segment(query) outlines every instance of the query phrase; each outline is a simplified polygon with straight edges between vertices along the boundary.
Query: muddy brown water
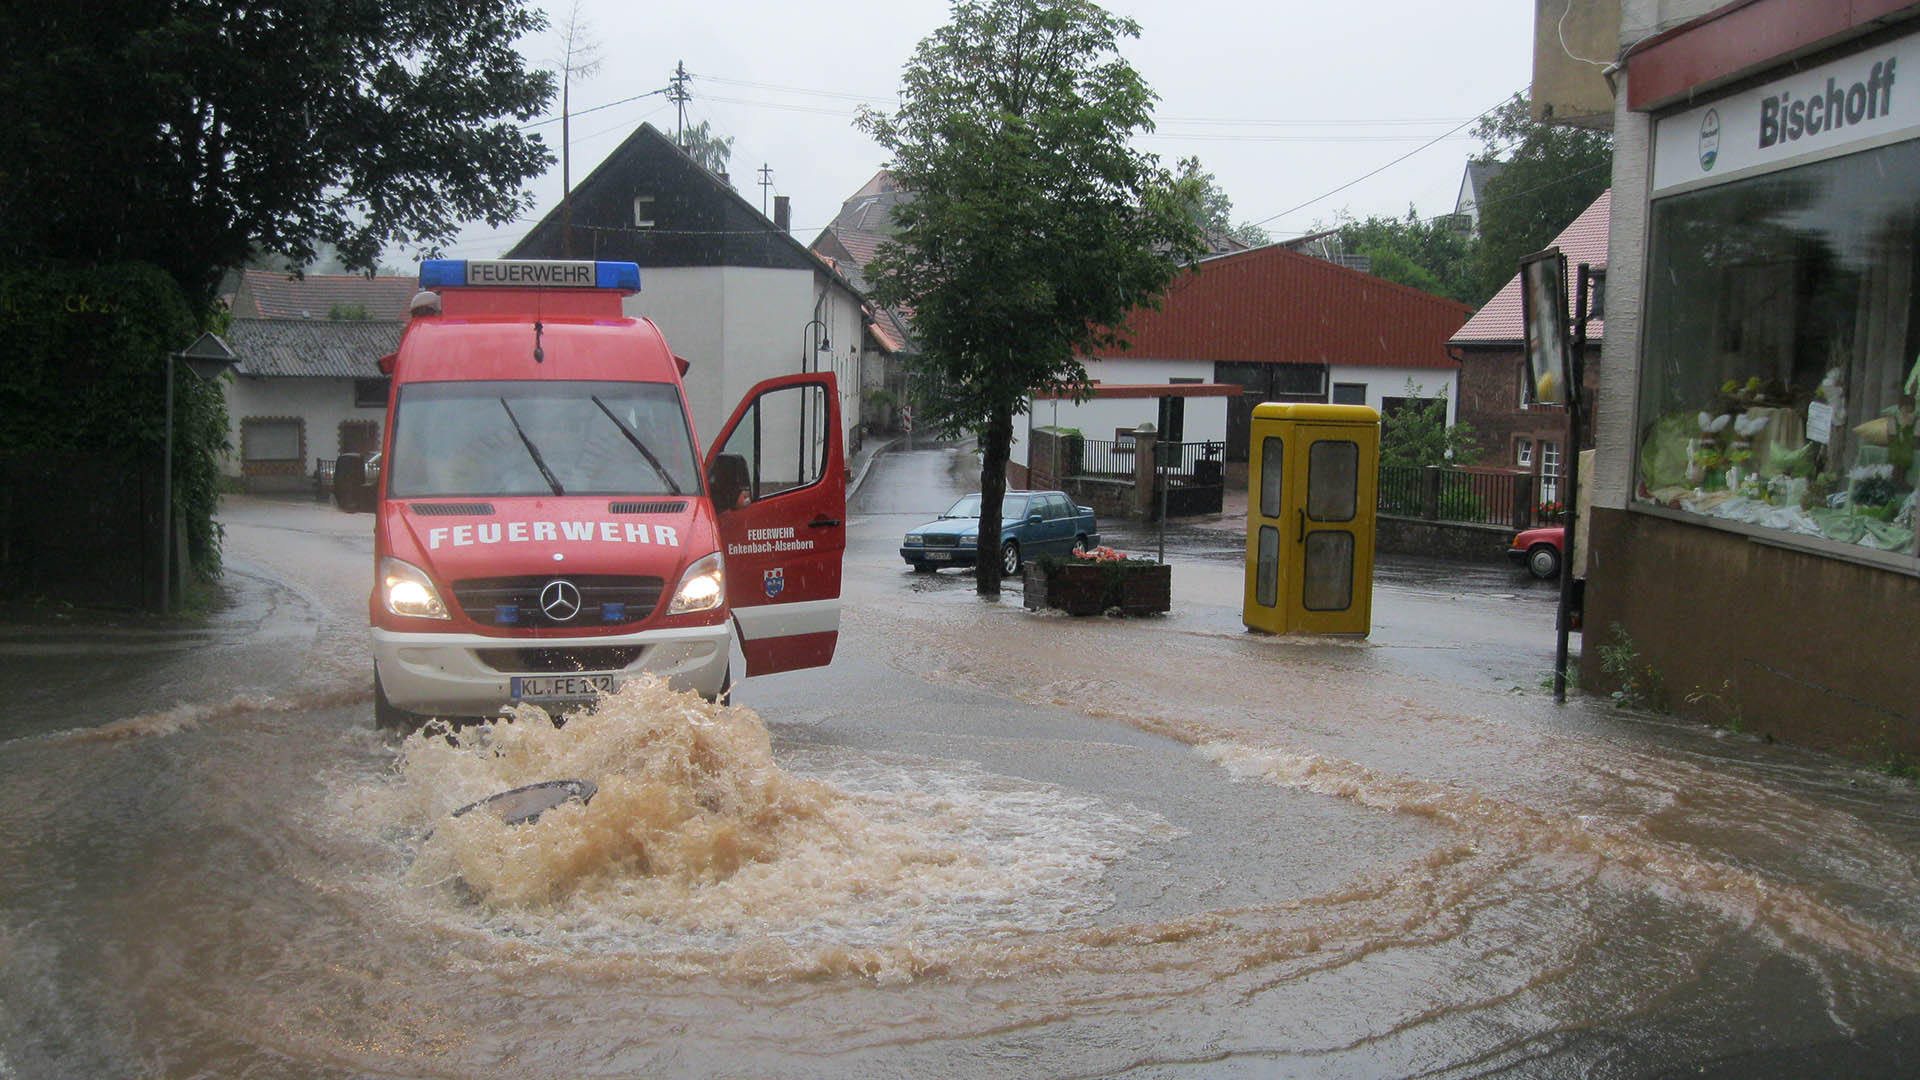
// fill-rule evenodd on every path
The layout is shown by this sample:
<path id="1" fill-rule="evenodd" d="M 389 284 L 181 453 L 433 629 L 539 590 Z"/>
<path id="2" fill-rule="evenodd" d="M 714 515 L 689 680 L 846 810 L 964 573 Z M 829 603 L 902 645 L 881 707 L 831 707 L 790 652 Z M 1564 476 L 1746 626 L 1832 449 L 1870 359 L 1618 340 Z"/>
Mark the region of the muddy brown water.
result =
<path id="1" fill-rule="evenodd" d="M 44 719 L 0 745 L 0 1076 L 1466 1076 L 1646 1076 L 1676 1070 L 1903 1075 L 1920 994 L 1920 815 L 1912 788 L 1831 759 L 1585 704 L 1559 709 L 1510 659 L 1437 645 L 1427 627 L 1459 598 L 1384 595 L 1376 638 L 1363 643 L 1277 640 L 1237 632 L 1231 570 L 1176 567 L 1182 610 L 1160 620 L 1072 619 L 979 600 L 954 573 L 919 579 L 890 564 L 885 521 L 850 554 L 842 656 L 831 669 L 749 683 L 732 709 L 639 684 L 562 728 L 524 720 L 395 738 L 371 730 L 355 579 L 367 550 L 342 519 L 266 506 L 228 513 L 236 578 L 285 619 L 254 620 L 167 665 L 100 666 L 117 703 L 151 670 L 203 692 L 158 696 L 150 710 Z M 493 792 L 560 776 L 593 781 L 599 793 L 520 827 L 450 811 Z M 1457 618 L 1533 640 L 1551 612 L 1508 604 Z"/>

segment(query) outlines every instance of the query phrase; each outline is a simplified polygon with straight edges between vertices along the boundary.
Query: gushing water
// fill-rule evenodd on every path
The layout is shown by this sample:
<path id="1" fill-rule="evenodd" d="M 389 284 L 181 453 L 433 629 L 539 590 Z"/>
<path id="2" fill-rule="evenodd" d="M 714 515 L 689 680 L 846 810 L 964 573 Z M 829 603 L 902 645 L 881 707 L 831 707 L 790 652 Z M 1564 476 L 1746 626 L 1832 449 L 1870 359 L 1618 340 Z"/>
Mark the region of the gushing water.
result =
<path id="1" fill-rule="evenodd" d="M 451 730 L 435 724 L 405 739 L 388 784 L 341 792 L 353 816 L 416 847 L 399 888 L 438 919 L 464 921 L 563 951 L 666 957 L 677 967 L 722 968 L 773 978 L 823 969 L 857 970 L 888 979 L 909 977 L 987 936 L 1048 931 L 1084 923 L 1110 903 L 1099 881 L 1106 865 L 1168 829 L 1151 816 L 1038 786 L 1014 784 L 957 764 L 945 767 L 801 750 L 793 760 L 814 770 L 807 776 L 776 763 L 767 729 L 750 709 L 713 704 L 641 678 L 556 727 L 538 707 L 522 706 L 509 718 Z M 553 779 L 585 779 L 599 788 L 589 803 L 567 802 L 517 827 L 489 814 L 450 815 L 453 809 L 502 790 Z"/>

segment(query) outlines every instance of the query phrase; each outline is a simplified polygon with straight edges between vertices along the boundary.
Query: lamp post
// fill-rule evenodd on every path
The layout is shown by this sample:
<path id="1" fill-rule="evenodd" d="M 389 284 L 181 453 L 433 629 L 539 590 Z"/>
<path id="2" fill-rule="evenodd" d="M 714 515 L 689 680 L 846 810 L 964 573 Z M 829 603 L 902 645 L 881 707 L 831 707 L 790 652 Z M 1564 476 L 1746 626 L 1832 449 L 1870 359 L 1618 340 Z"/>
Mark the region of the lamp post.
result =
<path id="1" fill-rule="evenodd" d="M 221 337 L 209 331 L 204 333 L 185 349 L 167 356 L 165 379 L 165 430 L 163 466 L 160 609 L 163 615 L 171 610 L 171 588 L 173 553 L 172 461 L 173 456 L 174 366 L 176 358 L 185 361 L 190 371 L 203 382 L 214 380 L 238 362 L 238 356 Z"/>

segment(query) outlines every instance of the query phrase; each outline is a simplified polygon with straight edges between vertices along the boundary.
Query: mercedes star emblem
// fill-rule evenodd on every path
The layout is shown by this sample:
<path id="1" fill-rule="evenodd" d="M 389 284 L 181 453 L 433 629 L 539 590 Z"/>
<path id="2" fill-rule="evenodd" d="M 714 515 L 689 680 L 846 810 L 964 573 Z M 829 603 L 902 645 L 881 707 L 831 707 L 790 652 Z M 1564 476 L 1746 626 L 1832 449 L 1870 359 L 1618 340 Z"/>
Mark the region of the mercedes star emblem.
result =
<path id="1" fill-rule="evenodd" d="M 571 582 L 564 580 L 553 580 L 542 589 L 539 599 L 541 609 L 546 616 L 556 622 L 564 622 L 578 615 L 583 604 L 579 589 Z"/>

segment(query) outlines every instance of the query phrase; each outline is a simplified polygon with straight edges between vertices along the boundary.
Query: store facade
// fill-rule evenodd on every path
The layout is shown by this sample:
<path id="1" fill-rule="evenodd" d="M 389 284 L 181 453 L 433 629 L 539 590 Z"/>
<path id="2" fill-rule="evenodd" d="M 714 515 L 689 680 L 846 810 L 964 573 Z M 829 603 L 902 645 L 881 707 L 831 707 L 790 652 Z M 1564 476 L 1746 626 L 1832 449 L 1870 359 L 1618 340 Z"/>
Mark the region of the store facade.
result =
<path id="1" fill-rule="evenodd" d="M 1617 102 L 1609 331 L 1602 360 L 1608 385 L 1625 388 L 1599 417 L 1583 676 L 1590 687 L 1610 684 L 1598 645 L 1625 645 L 1659 676 L 1675 710 L 1874 760 L 1920 757 L 1920 553 L 1915 530 L 1915 401 L 1920 392 L 1920 27 L 1920 4 L 1803 5 L 1786 0 L 1745 0 L 1678 22 L 1669 9 L 1702 5 L 1624 5 Z"/>

